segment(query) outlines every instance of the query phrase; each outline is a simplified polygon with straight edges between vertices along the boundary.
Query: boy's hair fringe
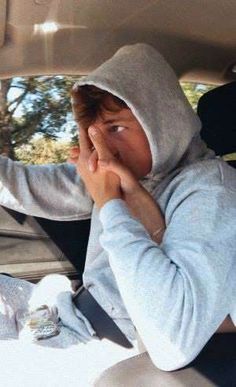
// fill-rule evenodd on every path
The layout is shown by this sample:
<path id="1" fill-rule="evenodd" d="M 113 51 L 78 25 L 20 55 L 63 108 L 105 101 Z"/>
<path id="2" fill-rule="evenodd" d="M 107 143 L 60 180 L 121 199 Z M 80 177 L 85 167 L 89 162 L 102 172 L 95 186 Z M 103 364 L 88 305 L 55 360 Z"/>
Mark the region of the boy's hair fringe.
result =
<path id="1" fill-rule="evenodd" d="M 91 85 L 83 85 L 85 86 L 80 86 L 75 89 L 72 89 L 71 93 L 72 105 L 72 109 L 74 116 L 75 121 L 79 124 L 79 126 L 86 129 L 100 116 L 102 116 L 102 111 L 107 110 L 113 112 L 119 111 L 124 108 L 129 108 L 124 101 L 110 93 L 104 90 L 100 89 L 95 86 Z"/>

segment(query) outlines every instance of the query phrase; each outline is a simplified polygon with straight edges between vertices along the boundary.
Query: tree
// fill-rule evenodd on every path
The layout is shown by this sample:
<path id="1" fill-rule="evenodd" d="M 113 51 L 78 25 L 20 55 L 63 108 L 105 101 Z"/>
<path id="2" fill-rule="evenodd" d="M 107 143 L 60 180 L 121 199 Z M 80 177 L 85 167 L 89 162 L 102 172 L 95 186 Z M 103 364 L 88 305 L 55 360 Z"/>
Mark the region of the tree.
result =
<path id="1" fill-rule="evenodd" d="M 1 81 L 0 99 L 0 153 L 10 157 L 14 158 L 15 154 L 15 148 L 31 140 L 36 133 L 40 133 L 50 138 L 56 138 L 68 125 L 72 135 L 75 134 L 76 127 L 72 119 L 70 99 L 70 90 L 75 81 L 73 77 L 59 76 L 52 77 L 46 76 L 39 76 L 41 77 L 17 78 L 9 79 Z"/>
<path id="2" fill-rule="evenodd" d="M 215 87 L 214 85 L 209 85 L 201 84 L 186 82 L 181 82 L 181 85 L 186 96 L 195 111 L 196 111 L 199 98 L 205 93 Z"/>
<path id="3" fill-rule="evenodd" d="M 9 91 L 11 81 L 9 80 L 3 80 L 2 82 L 1 80 L 0 95 L 0 152 L 1 154 L 6 156 L 13 157 L 13 150 L 11 144 L 11 134 L 13 130 L 12 124 L 10 116 L 11 114 L 8 109 L 7 97 L 8 89 Z"/>
<path id="4" fill-rule="evenodd" d="M 21 145 L 17 150 L 16 148 L 16 153 L 17 159 L 21 161 L 26 164 L 36 164 L 57 163 L 61 163 L 67 161 L 70 146 L 70 142 L 63 141 L 59 141 L 52 138 L 46 137 L 42 137 L 40 138 L 35 138 L 30 141 L 26 144 Z"/>

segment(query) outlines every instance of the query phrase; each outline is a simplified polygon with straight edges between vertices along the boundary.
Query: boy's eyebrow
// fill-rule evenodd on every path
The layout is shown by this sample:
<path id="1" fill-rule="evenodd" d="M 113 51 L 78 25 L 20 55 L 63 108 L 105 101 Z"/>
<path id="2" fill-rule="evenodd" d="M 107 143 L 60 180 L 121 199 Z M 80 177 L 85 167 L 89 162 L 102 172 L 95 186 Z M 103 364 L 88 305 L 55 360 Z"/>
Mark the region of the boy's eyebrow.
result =
<path id="1" fill-rule="evenodd" d="M 115 119 L 111 119 L 103 121 L 103 124 L 111 124 L 118 120 L 117 118 Z"/>
<path id="2" fill-rule="evenodd" d="M 131 121 L 133 119 L 126 117 L 122 116 L 118 116 L 112 119 L 110 119 L 103 121 L 103 124 L 111 124 L 117 121 L 123 121 L 123 120 L 127 121 Z"/>

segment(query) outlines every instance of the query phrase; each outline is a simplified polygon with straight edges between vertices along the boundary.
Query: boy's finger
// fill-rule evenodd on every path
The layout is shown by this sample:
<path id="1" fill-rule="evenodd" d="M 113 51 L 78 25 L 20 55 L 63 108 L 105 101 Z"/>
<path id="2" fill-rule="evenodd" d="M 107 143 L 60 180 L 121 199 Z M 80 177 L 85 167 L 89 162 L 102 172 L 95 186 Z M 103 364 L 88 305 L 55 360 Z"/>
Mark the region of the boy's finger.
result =
<path id="1" fill-rule="evenodd" d="M 91 141 L 89 137 L 86 129 L 81 128 L 79 131 L 79 140 L 81 152 L 90 152 L 92 145 Z"/>
<path id="2" fill-rule="evenodd" d="M 108 147 L 103 136 L 101 132 L 98 128 L 91 126 L 89 129 L 89 135 L 94 146 L 97 151 L 98 155 L 98 159 L 103 160 L 104 158 L 104 160 L 112 157 L 113 159 L 113 155 L 112 153 Z"/>
<path id="3" fill-rule="evenodd" d="M 68 154 L 67 163 L 76 164 L 77 164 L 79 156 L 80 151 L 79 146 L 74 146 L 70 148 Z"/>
<path id="4" fill-rule="evenodd" d="M 112 159 L 110 160 L 99 160 L 98 162 L 99 166 L 100 166 L 105 169 L 115 173 L 122 179 L 124 179 L 128 181 L 135 181 L 135 179 L 134 177 L 127 167 L 126 167 L 117 160 L 116 159 Z"/>
<path id="5" fill-rule="evenodd" d="M 68 162 L 66 163 L 75 164 L 76 165 L 78 161 L 78 157 L 75 158 L 74 156 L 74 158 L 70 157 L 66 160 Z"/>
<path id="6" fill-rule="evenodd" d="M 78 145 L 76 145 L 72 147 L 69 149 L 69 157 L 72 158 L 78 157 L 80 152 L 80 149 Z"/>
<path id="7" fill-rule="evenodd" d="M 88 167 L 91 172 L 95 172 L 97 168 L 98 156 L 98 154 L 95 148 L 92 153 L 90 157 L 89 158 L 88 163 Z"/>
<path id="8" fill-rule="evenodd" d="M 129 193 L 133 192 L 134 190 L 137 186 L 137 180 L 129 169 L 122 164 L 122 163 L 115 159 L 112 159 L 108 160 L 104 160 L 98 161 L 98 166 L 102 167 L 102 168 L 114 173 L 118 175 L 121 181 L 121 187 L 124 192 Z"/>

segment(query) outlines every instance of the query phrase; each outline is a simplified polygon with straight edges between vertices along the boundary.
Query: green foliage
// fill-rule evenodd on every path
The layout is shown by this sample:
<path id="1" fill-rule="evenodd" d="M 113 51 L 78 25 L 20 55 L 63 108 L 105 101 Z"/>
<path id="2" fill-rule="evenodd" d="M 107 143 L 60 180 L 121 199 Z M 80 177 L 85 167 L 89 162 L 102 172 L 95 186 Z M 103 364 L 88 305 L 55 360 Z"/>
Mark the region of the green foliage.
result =
<path id="1" fill-rule="evenodd" d="M 67 161 L 69 149 L 71 145 L 70 142 L 61 141 L 57 141 L 54 139 L 47 137 L 42 137 L 33 139 L 26 144 L 22 145 L 16 149 L 16 153 L 17 159 L 21 161 L 26 164 L 36 164 L 57 163 L 61 163 Z"/>
<path id="2" fill-rule="evenodd" d="M 196 111 L 199 98 L 208 91 L 214 88 L 216 86 L 212 85 L 207 85 L 194 83 L 186 82 L 181 82 L 181 85 L 184 92 L 187 98 L 195 111 Z"/>
<path id="3" fill-rule="evenodd" d="M 75 81 L 75 77 L 67 76 L 40 76 L 38 77 L 31 77 L 25 78 L 19 77 L 2 81 L 2 90 L 4 91 L 0 96 L 0 152 L 4 150 L 9 155 L 14 154 L 14 149 L 31 140 L 37 132 L 51 138 L 55 138 L 60 137 L 61 133 L 67 131 L 71 137 L 75 136 L 76 130 L 76 126 L 72 117 L 70 99 L 70 91 Z"/>
<path id="4" fill-rule="evenodd" d="M 41 133 L 55 139 L 59 133 L 64 130 L 64 127 L 69 119 L 72 122 L 71 106 L 70 101 L 70 91 L 74 82 L 73 77 L 58 76 L 50 77 L 40 76 L 42 77 L 31 77 L 27 79 L 20 78 L 16 82 L 15 86 L 27 92 L 21 103 L 21 116 L 17 119 L 13 118 L 15 129 L 12 140 L 18 145 L 22 144 L 24 141 L 29 140 L 32 135 L 36 133 Z M 75 129 L 75 125 L 72 125 L 71 132 Z M 11 87 L 14 87 L 14 80 Z"/>

